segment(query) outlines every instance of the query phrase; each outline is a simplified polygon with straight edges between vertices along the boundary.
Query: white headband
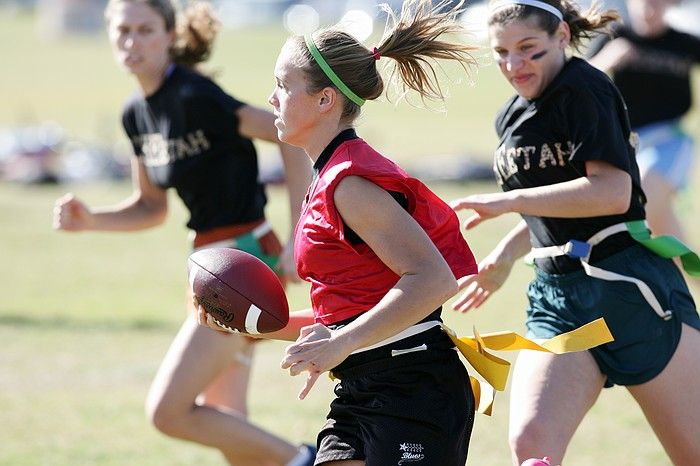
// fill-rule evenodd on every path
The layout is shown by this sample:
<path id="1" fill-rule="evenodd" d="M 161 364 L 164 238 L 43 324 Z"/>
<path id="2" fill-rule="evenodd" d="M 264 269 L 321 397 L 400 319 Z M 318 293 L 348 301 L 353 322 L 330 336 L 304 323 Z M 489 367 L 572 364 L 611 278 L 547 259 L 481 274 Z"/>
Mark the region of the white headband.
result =
<path id="1" fill-rule="evenodd" d="M 563 21 L 563 15 L 561 11 L 555 7 L 547 3 L 537 0 L 500 0 L 493 3 L 491 7 L 491 12 L 494 12 L 501 8 L 513 5 L 525 5 L 535 7 L 549 12 L 557 17 L 561 21 Z"/>

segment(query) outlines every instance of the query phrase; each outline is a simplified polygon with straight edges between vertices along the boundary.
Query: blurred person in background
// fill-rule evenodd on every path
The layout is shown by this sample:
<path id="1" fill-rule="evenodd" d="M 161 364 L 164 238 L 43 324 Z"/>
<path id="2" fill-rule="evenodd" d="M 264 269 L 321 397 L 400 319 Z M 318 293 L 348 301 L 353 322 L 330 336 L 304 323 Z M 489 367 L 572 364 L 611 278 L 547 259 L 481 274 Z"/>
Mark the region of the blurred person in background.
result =
<path id="1" fill-rule="evenodd" d="M 691 70 L 700 63 L 700 38 L 674 29 L 667 21 L 667 11 L 678 1 L 674 0 L 626 0 L 629 22 L 614 26 L 611 36 L 602 36 L 592 43 L 588 51 L 589 63 L 610 75 L 621 93 L 627 106 L 631 124 L 639 139 L 637 157 L 643 188 L 648 197 L 646 206 L 647 218 L 654 234 L 668 234 L 684 239 L 682 226 L 673 208 L 673 201 L 676 194 L 686 186 L 692 174 L 695 147 L 692 137 L 684 131 L 681 121 L 693 104 L 691 88 Z M 694 279 L 695 285 L 700 285 L 700 280 Z"/>
<path id="2" fill-rule="evenodd" d="M 282 278 L 298 279 L 294 270 L 291 245 L 283 248 L 264 216 L 266 197 L 258 178 L 257 157 L 253 138 L 278 143 L 286 171 L 292 225 L 298 221 L 301 202 L 312 173 L 305 153 L 278 141 L 273 113 L 245 104 L 228 94 L 196 67 L 208 58 L 219 26 L 207 2 L 193 2 L 179 15 L 170 0 L 110 0 L 105 11 L 109 37 L 117 62 L 136 78 L 140 90 L 127 102 L 121 120 L 135 152 L 132 161 L 133 194 L 117 205 L 90 209 L 71 193 L 57 200 L 54 210 L 54 228 L 66 231 L 136 231 L 160 225 L 168 214 L 167 190 L 173 187 L 188 209 L 193 249 L 212 247 L 233 247 L 245 250 L 278 270 Z M 158 370 L 147 398 L 147 414 L 158 429 L 168 435 L 220 449 L 229 464 L 243 466 L 313 465 L 314 449 L 292 444 L 247 422 L 245 406 L 254 341 L 244 336 L 223 334 L 198 325 L 189 289 L 187 317 Z"/>
<path id="3" fill-rule="evenodd" d="M 548 340 L 603 316 L 615 340 L 587 351 L 561 355 L 522 350 L 514 367 L 511 389 L 509 434 L 514 466 L 530 457 L 550 456 L 552 464 L 561 464 L 572 437 L 605 386 L 623 385 L 637 402 L 674 465 L 696 466 L 700 457 L 700 392 L 694 388 L 700 383 L 700 318 L 683 276 L 674 262 L 652 252 L 644 211 L 645 196 L 641 186 L 630 124 L 622 96 L 607 76 L 582 59 L 568 56 L 566 52 L 619 18 L 615 11 L 593 8 L 583 12 L 569 0 L 499 0 L 491 3 L 488 23 L 491 49 L 502 74 L 516 92 L 497 113 L 496 126 L 500 141 L 494 157 L 494 173 L 503 192 L 472 195 L 452 202 L 455 209 L 470 209 L 474 213 L 464 221 L 467 229 L 507 212 L 519 213 L 523 218 L 479 264 L 479 273 L 460 282 L 463 293 L 453 306 L 462 313 L 480 306 L 504 284 L 516 260 L 530 251 L 536 274 L 528 289 L 527 337 Z"/>

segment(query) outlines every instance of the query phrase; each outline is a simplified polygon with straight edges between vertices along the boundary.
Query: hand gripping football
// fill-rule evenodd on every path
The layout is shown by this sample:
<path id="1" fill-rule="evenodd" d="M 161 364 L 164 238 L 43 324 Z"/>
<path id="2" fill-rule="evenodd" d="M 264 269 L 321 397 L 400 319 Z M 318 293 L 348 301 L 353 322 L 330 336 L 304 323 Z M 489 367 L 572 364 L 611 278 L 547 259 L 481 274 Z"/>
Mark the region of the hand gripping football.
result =
<path id="1" fill-rule="evenodd" d="M 286 326 L 289 318 L 289 308 L 281 282 L 275 273 L 264 262 L 252 255 L 237 249 L 225 248 L 210 248 L 195 252 L 188 258 L 188 272 L 189 282 L 195 296 L 206 311 L 221 327 L 233 333 L 242 333 L 257 335 L 279 330 Z"/>

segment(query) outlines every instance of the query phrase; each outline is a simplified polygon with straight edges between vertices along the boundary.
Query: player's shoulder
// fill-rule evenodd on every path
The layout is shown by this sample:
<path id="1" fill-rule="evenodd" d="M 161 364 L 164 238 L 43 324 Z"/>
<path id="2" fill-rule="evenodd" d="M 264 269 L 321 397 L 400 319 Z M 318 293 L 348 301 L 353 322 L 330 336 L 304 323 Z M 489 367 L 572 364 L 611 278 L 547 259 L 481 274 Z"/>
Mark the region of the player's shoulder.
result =
<path id="1" fill-rule="evenodd" d="M 133 92 L 124 102 L 122 109 L 123 114 L 135 112 L 137 108 L 143 105 L 144 101 L 143 95 L 139 92 Z"/>
<path id="2" fill-rule="evenodd" d="M 576 57 L 572 57 L 566 63 L 562 71 L 562 76 L 561 85 L 571 90 L 580 90 L 588 93 L 590 86 L 585 84 L 602 85 L 607 86 L 611 81 L 604 72 L 596 68 L 582 58 Z"/>
<path id="3" fill-rule="evenodd" d="M 226 107 L 236 108 L 244 104 L 226 91 L 210 77 L 196 70 L 182 66 L 177 66 L 173 74 L 174 81 L 177 97 L 184 105 L 204 103 L 211 104 L 216 104 Z"/>
<path id="4" fill-rule="evenodd" d="M 668 31 L 668 35 L 683 41 L 687 41 L 696 44 L 700 42 L 700 36 L 696 35 L 692 33 L 680 30 L 673 27 L 669 27 Z"/>
<path id="5" fill-rule="evenodd" d="M 516 94 L 508 99 L 499 109 L 496 113 L 495 124 L 496 132 L 500 138 L 507 128 L 514 120 L 525 108 L 527 101 L 518 95 Z"/>
<path id="6" fill-rule="evenodd" d="M 599 102 L 604 103 L 616 99 L 617 92 L 615 86 L 609 76 L 600 70 L 594 67 L 584 60 L 577 57 L 572 57 L 566 64 L 551 91 L 552 96 L 560 103 L 565 106 L 569 105 L 573 102 Z"/>
<path id="7" fill-rule="evenodd" d="M 630 26 L 624 23 L 620 22 L 616 22 L 611 25 L 608 33 L 602 34 L 603 37 L 617 38 L 619 37 L 631 40 L 637 39 L 638 37 Z"/>
<path id="8" fill-rule="evenodd" d="M 700 61 L 700 37 L 689 32 L 678 30 L 672 27 L 670 27 L 664 38 L 665 42 L 670 45 L 670 47 L 682 53 L 697 57 L 695 61 Z"/>
<path id="9" fill-rule="evenodd" d="M 122 111 L 121 116 L 123 125 L 126 127 L 130 127 L 134 125 L 138 114 L 145 105 L 145 100 L 143 96 L 140 92 L 134 92 L 126 99 L 122 107 Z"/>
<path id="10" fill-rule="evenodd" d="M 225 91 L 210 77 L 203 74 L 195 70 L 178 64 L 173 71 L 171 78 L 175 92 L 182 98 L 187 98 L 197 96 L 201 96 L 216 95 Z"/>

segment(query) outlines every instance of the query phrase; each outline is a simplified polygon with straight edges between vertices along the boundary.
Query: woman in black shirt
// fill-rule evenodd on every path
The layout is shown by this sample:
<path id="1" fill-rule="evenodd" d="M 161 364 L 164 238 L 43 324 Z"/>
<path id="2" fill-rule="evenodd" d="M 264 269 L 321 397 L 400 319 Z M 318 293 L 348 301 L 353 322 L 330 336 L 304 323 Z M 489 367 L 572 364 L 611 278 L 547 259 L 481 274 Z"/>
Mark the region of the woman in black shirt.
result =
<path id="1" fill-rule="evenodd" d="M 135 151 L 132 161 L 134 192 L 129 198 L 114 206 L 90 209 L 70 193 L 56 202 L 54 227 L 63 230 L 135 231 L 155 226 L 163 222 L 167 213 L 167 188 L 174 188 L 188 209 L 194 248 L 219 246 L 245 249 L 274 267 L 283 249 L 264 217 L 265 193 L 258 179 L 257 155 L 251 139 L 262 139 L 279 144 L 285 166 L 289 189 L 292 224 L 297 222 L 302 198 L 310 177 L 310 167 L 305 153 L 279 142 L 272 113 L 245 104 L 228 95 L 213 81 L 196 70 L 195 66 L 208 58 L 218 26 L 207 3 L 192 3 L 179 19 L 170 0 L 110 0 L 106 10 L 109 36 L 117 61 L 137 79 L 140 89 L 128 102 L 122 116 L 123 125 Z M 307 448 L 299 448 L 245 421 L 247 389 L 252 351 L 252 341 L 239 335 L 226 335 L 198 325 L 194 312 L 190 312 L 158 371 L 148 396 L 147 411 L 155 426 L 168 435 L 219 448 L 231 465 L 284 465 L 293 460 L 299 465 L 312 464 L 314 454 Z M 287 249 L 277 270 L 288 277 L 295 277 L 291 247 Z M 189 308 L 194 311 L 190 291 Z"/>
<path id="2" fill-rule="evenodd" d="M 638 402 L 674 464 L 692 465 L 700 458 L 700 393 L 692 387 L 700 383 L 700 318 L 680 272 L 671 259 L 662 258 L 637 242 L 637 237 L 646 232 L 644 202 L 627 113 L 619 92 L 604 74 L 579 58 L 568 58 L 565 51 L 618 17 L 613 11 L 582 13 L 567 0 L 508 0 L 492 3 L 489 19 L 490 43 L 501 72 L 517 92 L 497 114 L 496 125 L 500 141 L 493 163 L 497 180 L 504 192 L 475 195 L 453 202 L 454 208 L 475 211 L 464 223 L 467 229 L 506 212 L 517 212 L 524 218 L 479 265 L 479 275 L 461 281 L 464 293 L 453 305 L 463 312 L 481 305 L 504 283 L 515 261 L 531 248 L 537 273 L 528 290 L 527 328 L 530 338 L 550 338 L 604 316 L 615 341 L 585 352 L 557 355 L 524 350 L 517 358 L 511 390 L 510 439 L 514 465 L 530 457 L 551 456 L 553 465 L 561 463 L 570 440 L 604 386 L 624 385 Z"/>

